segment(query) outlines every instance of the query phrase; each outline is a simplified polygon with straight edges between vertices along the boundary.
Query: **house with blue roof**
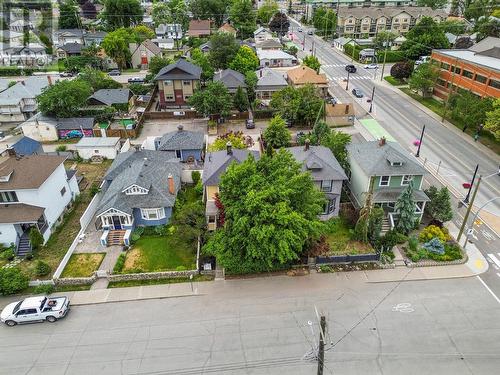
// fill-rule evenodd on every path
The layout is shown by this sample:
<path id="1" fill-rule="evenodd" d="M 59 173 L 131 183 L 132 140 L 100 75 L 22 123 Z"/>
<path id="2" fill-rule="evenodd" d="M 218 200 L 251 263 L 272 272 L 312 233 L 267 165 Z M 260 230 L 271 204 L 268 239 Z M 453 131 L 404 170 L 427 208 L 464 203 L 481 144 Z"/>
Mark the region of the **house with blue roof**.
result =
<path id="1" fill-rule="evenodd" d="M 17 155 L 39 155 L 44 153 L 41 143 L 29 137 L 24 136 L 10 147 L 13 148 Z"/>

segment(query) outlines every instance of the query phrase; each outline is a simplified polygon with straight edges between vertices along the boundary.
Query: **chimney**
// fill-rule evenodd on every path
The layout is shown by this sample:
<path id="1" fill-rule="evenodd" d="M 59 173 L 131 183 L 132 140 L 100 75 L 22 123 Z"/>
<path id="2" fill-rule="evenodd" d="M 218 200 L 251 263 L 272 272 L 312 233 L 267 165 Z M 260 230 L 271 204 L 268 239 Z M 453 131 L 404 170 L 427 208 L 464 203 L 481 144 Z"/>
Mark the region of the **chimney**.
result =
<path id="1" fill-rule="evenodd" d="M 168 185 L 169 193 L 173 195 L 175 194 L 175 187 L 174 180 L 172 174 L 169 174 L 168 177 Z"/>
<path id="2" fill-rule="evenodd" d="M 16 156 L 16 152 L 14 148 L 13 147 L 9 147 L 8 149 L 7 147 L 7 153 L 9 157 L 14 157 Z"/>
<path id="3" fill-rule="evenodd" d="M 179 132 L 183 131 L 183 125 L 181 124 L 179 124 L 177 128 Z"/>
<path id="4" fill-rule="evenodd" d="M 379 146 L 382 147 L 386 144 L 386 139 L 387 138 L 383 137 L 379 139 Z"/>
<path id="5" fill-rule="evenodd" d="M 308 151 L 310 146 L 310 141 L 311 140 L 307 139 L 305 141 L 304 147 L 304 151 Z"/>
<path id="6" fill-rule="evenodd" d="M 232 144 L 230 141 L 226 143 L 227 156 L 228 155 L 232 155 Z"/>
<path id="7" fill-rule="evenodd" d="M 49 86 L 52 86 L 53 82 L 52 81 L 52 77 L 49 75 L 47 75 L 47 78 Z"/>
<path id="8" fill-rule="evenodd" d="M 348 103 L 345 107 L 345 114 L 348 114 L 349 112 L 349 105 Z"/>

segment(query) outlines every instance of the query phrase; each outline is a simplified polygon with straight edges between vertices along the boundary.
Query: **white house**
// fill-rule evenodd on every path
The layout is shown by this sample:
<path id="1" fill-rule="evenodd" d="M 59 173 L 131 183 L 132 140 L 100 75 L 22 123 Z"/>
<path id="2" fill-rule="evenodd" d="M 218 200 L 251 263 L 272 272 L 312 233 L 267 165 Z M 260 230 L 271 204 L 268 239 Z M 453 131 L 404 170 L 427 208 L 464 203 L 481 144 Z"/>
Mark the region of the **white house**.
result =
<path id="1" fill-rule="evenodd" d="M 257 50 L 257 55 L 259 59 L 261 67 L 289 67 L 293 66 L 297 64 L 297 58 L 294 56 L 284 52 L 280 50 Z"/>
<path id="2" fill-rule="evenodd" d="M 93 117 L 75 118 L 65 118 L 58 119 L 53 117 L 45 116 L 41 113 L 38 113 L 21 124 L 20 127 L 24 135 L 41 142 L 51 141 L 55 141 L 59 139 L 78 138 L 83 137 L 93 137 L 93 129 L 95 120 Z"/>
<path id="3" fill-rule="evenodd" d="M 99 158 L 114 159 L 119 152 L 121 146 L 119 137 L 82 137 L 75 147 L 79 155 L 82 159 L 87 160 L 94 158 Z"/>
<path id="4" fill-rule="evenodd" d="M 182 39 L 183 37 L 182 25 L 180 24 L 160 24 L 155 29 L 155 33 L 157 38 L 162 39 Z"/>
<path id="5" fill-rule="evenodd" d="M 259 27 L 258 29 L 254 31 L 254 38 L 256 43 L 262 42 L 268 39 L 273 38 L 273 36 L 271 32 L 263 27 Z"/>
<path id="6" fill-rule="evenodd" d="M 0 242 L 6 246 L 13 244 L 17 255 L 23 256 L 32 251 L 29 239 L 29 232 L 33 227 L 39 230 L 46 242 L 48 240 L 55 226 L 60 220 L 65 210 L 79 193 L 75 170 L 66 171 L 63 163 L 65 158 L 60 156 L 40 155 L 33 155 L 20 157 L 11 151 L 8 156 L 0 158 L 0 214 Z"/>

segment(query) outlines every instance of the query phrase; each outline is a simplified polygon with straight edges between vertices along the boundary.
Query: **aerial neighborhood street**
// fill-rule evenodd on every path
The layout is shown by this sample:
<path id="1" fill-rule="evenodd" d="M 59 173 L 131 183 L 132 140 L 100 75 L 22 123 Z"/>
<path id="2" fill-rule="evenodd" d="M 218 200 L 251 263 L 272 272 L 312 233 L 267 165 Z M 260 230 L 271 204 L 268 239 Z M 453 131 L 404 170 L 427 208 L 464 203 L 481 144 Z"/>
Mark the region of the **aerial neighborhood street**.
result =
<path id="1" fill-rule="evenodd" d="M 0 374 L 451 374 L 497 374 L 500 367 L 500 7 L 492 0 L 341 1 L 337 0 L 53 0 L 26 4 L 15 0 L 0 5 Z"/>

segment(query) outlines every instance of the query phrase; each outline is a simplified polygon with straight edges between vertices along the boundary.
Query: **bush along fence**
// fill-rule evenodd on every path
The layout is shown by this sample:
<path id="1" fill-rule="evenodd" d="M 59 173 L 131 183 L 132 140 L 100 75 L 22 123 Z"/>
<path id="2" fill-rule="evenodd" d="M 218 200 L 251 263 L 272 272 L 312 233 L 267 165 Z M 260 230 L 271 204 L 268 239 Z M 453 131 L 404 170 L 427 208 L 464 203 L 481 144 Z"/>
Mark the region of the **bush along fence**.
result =
<path id="1" fill-rule="evenodd" d="M 372 254 L 362 254 L 350 255 L 328 256 L 319 256 L 315 258 L 316 265 L 324 265 L 339 264 L 351 263 L 374 262 L 380 262 L 380 253 L 374 253 Z"/>

